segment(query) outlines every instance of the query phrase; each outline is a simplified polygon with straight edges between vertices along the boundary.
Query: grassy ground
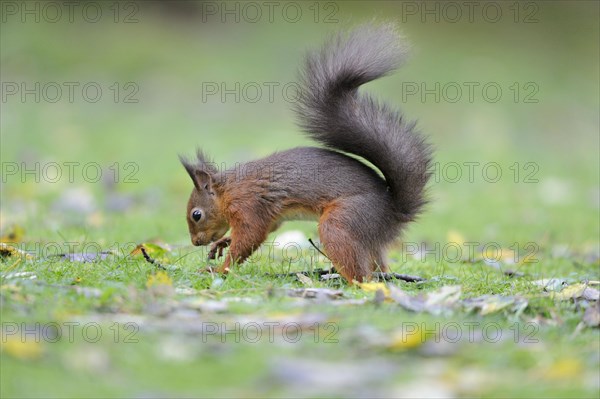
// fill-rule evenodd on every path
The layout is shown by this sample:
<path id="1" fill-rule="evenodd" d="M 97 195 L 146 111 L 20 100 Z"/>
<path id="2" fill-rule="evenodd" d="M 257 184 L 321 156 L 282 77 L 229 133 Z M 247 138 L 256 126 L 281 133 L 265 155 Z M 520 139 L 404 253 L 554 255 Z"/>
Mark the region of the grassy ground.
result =
<path id="1" fill-rule="evenodd" d="M 454 24 L 442 10 L 439 19 L 414 13 L 408 2 L 348 3 L 319 3 L 317 21 L 310 3 L 299 3 L 304 16 L 295 24 L 276 14 L 273 24 L 265 20 L 222 23 L 219 16 L 203 16 L 193 7 L 182 11 L 151 6 L 120 8 L 116 24 L 110 3 L 103 3 L 103 18 L 92 24 L 76 12 L 73 23 L 24 20 L 3 7 L 1 42 L 1 237 L 31 255 L 8 254 L 0 259 L 2 336 L 0 358 L 1 397 L 156 397 L 169 396 L 244 397 L 351 396 L 386 397 L 597 397 L 599 388 L 600 344 L 593 318 L 599 271 L 598 3 L 524 3 L 516 10 L 505 3 L 499 21 L 491 23 L 476 11 L 473 22 L 463 19 Z M 320 43 L 327 32 L 375 17 L 397 20 L 414 46 L 412 60 L 396 75 L 365 87 L 414 117 L 436 147 L 436 172 L 430 188 L 431 204 L 426 214 L 406 231 L 389 256 L 393 271 L 423 277 L 425 282 L 391 282 L 391 293 L 384 285 L 350 286 L 340 281 L 277 275 L 330 266 L 307 245 L 306 238 L 318 239 L 315 223 L 287 223 L 279 233 L 294 230 L 296 239 L 278 236 L 279 247 L 263 248 L 260 254 L 225 279 L 197 271 L 206 265 L 206 249 L 189 246 L 184 207 L 191 185 L 176 156 L 200 146 L 228 165 L 308 142 L 294 126 L 289 101 L 281 88 L 292 81 L 303 51 Z M 89 82 L 101 87 L 102 97 L 94 103 L 80 89 Z M 41 89 L 53 81 L 64 91 L 58 102 Z M 143 242 L 160 265 L 148 263 L 134 248 Z M 109 251 L 95 262 L 79 262 L 79 253 Z M 497 102 L 480 90 L 486 84 L 502 88 Z M 39 102 L 32 93 L 22 98 L 22 83 L 34 88 L 40 82 Z M 262 97 L 256 101 L 245 88 L 262 87 Z M 71 102 L 64 82 L 78 82 Z M 477 83 L 472 102 L 467 94 L 468 81 Z M 268 97 L 267 82 L 277 83 L 272 102 Z M 451 89 L 462 87 L 462 96 L 454 102 Z M 223 85 L 237 93 L 221 97 Z M 123 23 L 131 11 L 138 22 Z M 63 175 L 54 177 L 55 162 Z M 423 94 L 422 83 L 435 94 Z M 325 19 L 332 12 L 338 23 Z M 96 180 L 96 164 L 103 174 Z"/>

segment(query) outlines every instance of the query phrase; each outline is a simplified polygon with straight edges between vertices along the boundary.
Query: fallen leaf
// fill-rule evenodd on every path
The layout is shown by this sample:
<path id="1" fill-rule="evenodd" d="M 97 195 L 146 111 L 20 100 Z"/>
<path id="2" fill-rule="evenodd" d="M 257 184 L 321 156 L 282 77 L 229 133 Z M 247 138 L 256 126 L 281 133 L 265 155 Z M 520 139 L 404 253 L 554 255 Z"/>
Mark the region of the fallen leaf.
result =
<path id="1" fill-rule="evenodd" d="M 415 325 L 410 327 L 414 327 L 414 330 L 405 328 L 395 333 L 390 341 L 387 346 L 391 350 L 395 351 L 404 350 L 415 348 L 420 346 L 426 341 L 428 334 L 423 334 L 423 332 L 419 326 Z"/>
<path id="2" fill-rule="evenodd" d="M 359 283 L 358 286 L 364 291 L 368 293 L 372 293 L 371 292 L 375 293 L 379 291 L 383 292 L 384 296 L 384 298 L 389 299 L 390 299 L 390 291 L 386 284 L 384 283 L 371 282 L 368 282 L 364 283 Z"/>
<path id="3" fill-rule="evenodd" d="M 421 297 L 414 297 L 397 287 L 391 284 L 388 288 L 390 291 L 390 295 L 391 299 L 405 309 L 410 310 L 416 312 L 421 312 L 425 311 L 425 300 Z"/>
<path id="4" fill-rule="evenodd" d="M 323 281 L 326 281 L 339 279 L 341 278 L 340 274 L 334 273 L 328 273 L 330 274 L 325 274 L 321 275 L 320 279 Z"/>
<path id="5" fill-rule="evenodd" d="M 203 313 L 216 313 L 223 312 L 227 311 L 228 307 L 227 303 L 222 301 L 208 300 L 196 298 L 190 298 L 192 299 L 182 301 L 181 305 L 187 308 L 192 309 L 199 311 Z"/>
<path id="6" fill-rule="evenodd" d="M 458 302 L 461 294 L 461 286 L 443 286 L 438 290 L 427 294 L 426 305 L 428 308 L 432 308 L 440 306 L 445 307 L 450 307 Z"/>
<path id="7" fill-rule="evenodd" d="M 289 289 L 285 290 L 287 295 L 293 297 L 298 297 L 312 299 L 335 299 L 343 297 L 343 291 L 339 290 L 335 290 L 326 288 L 301 288 L 299 289 Z"/>
<path id="8" fill-rule="evenodd" d="M 95 211 L 86 216 L 86 225 L 93 227 L 99 227 L 103 225 L 105 220 L 103 214 L 99 211 Z"/>
<path id="9" fill-rule="evenodd" d="M 304 285 L 308 287 L 312 287 L 313 285 L 313 281 L 308 277 L 301 273 L 296 273 L 296 276 L 299 281 Z"/>
<path id="10" fill-rule="evenodd" d="M 465 244 L 466 240 L 462 234 L 456 231 L 450 230 L 447 234 L 447 240 L 449 244 L 455 244 L 461 247 Z"/>
<path id="11" fill-rule="evenodd" d="M 388 287 L 391 299 L 406 309 L 417 312 L 427 312 L 433 314 L 439 314 L 450 311 L 455 307 L 459 300 L 461 293 L 461 286 L 445 286 L 436 291 L 418 296 L 412 296 L 399 288 L 390 284 Z"/>
<path id="12" fill-rule="evenodd" d="M 169 275 L 163 271 L 159 271 L 154 274 L 151 274 L 148 278 L 147 282 L 146 283 L 147 288 L 150 288 L 154 286 L 158 286 L 162 285 L 171 286 L 173 285 L 173 282 Z"/>
<path id="13" fill-rule="evenodd" d="M 173 281 L 166 272 L 162 271 L 158 271 L 148 277 L 146 284 L 147 289 L 153 294 L 159 296 L 169 296 L 174 293 L 173 285 Z"/>
<path id="14" fill-rule="evenodd" d="M 384 291 L 382 290 L 377 290 L 375 293 L 375 295 L 373 301 L 376 304 L 382 304 L 385 300 L 386 302 L 386 297 Z"/>
<path id="15" fill-rule="evenodd" d="M 40 343 L 35 341 L 23 339 L 19 337 L 7 337 L 3 336 L 0 345 L 0 350 L 10 356 L 22 360 L 34 360 L 40 358 L 43 353 L 42 347 Z"/>
<path id="16" fill-rule="evenodd" d="M 580 283 L 568 286 L 558 293 L 554 293 L 552 296 L 553 299 L 561 300 L 578 299 L 582 298 L 587 300 L 594 301 L 598 301 L 600 298 L 600 291 L 594 288 L 586 286 L 587 284 Z"/>
<path id="17" fill-rule="evenodd" d="M 154 243 L 141 243 L 143 244 L 138 244 L 130 254 L 133 255 L 142 255 L 141 247 L 143 247 L 148 254 L 155 258 L 165 255 L 170 249 Z"/>
<path id="18" fill-rule="evenodd" d="M 0 237 L 0 243 L 17 243 L 22 241 L 24 237 L 24 229 L 20 226 L 16 225 L 12 225 L 14 226 L 11 226 L 10 230 L 1 236 Z"/>
<path id="19" fill-rule="evenodd" d="M 471 311 L 478 308 L 481 315 L 488 315 L 510 307 L 518 313 L 525 309 L 528 303 L 525 298 L 521 298 L 508 296 L 494 295 L 485 295 L 480 297 L 464 299 L 463 304 L 467 311 Z"/>
<path id="20" fill-rule="evenodd" d="M 24 251 L 14 247 L 14 246 L 1 242 L 0 245 L 0 256 L 5 257 L 22 257 L 26 259 L 33 259 L 33 256 L 29 254 Z"/>
<path id="21" fill-rule="evenodd" d="M 556 278 L 549 279 L 543 279 L 530 282 L 537 286 L 542 287 L 546 291 L 559 291 L 563 289 L 568 284 L 566 279 Z"/>
<path id="22" fill-rule="evenodd" d="M 598 302 L 587 308 L 583 316 L 583 321 L 587 326 L 592 327 L 600 327 L 600 302 Z"/>
<path id="23" fill-rule="evenodd" d="M 571 358 L 561 359 L 554 363 L 548 368 L 544 371 L 543 375 L 546 379 L 551 380 L 561 379 L 564 380 L 568 380 L 579 377 L 584 370 L 583 365 L 579 359 Z"/>
<path id="24" fill-rule="evenodd" d="M 52 257 L 56 257 L 64 259 L 72 262 L 87 263 L 91 263 L 96 262 L 107 259 L 109 256 L 114 255 L 111 251 L 101 251 L 96 253 L 92 252 L 82 253 L 78 253 L 58 254 L 50 256 Z"/>
<path id="25" fill-rule="evenodd" d="M 492 266 L 496 266 L 500 263 L 507 264 L 515 264 L 516 262 L 517 256 L 514 250 L 507 248 L 497 248 L 492 246 L 488 246 L 483 250 L 481 252 L 481 256 L 478 260 L 484 260 L 488 264 Z"/>
<path id="26" fill-rule="evenodd" d="M 582 295 L 582 298 L 591 301 L 596 301 L 600 300 L 600 291 L 594 288 L 590 287 L 586 287 Z"/>
<path id="27" fill-rule="evenodd" d="M 135 256 L 144 256 L 142 252 L 142 247 L 149 256 L 153 259 L 162 263 L 167 263 L 166 254 L 170 252 L 170 248 L 165 245 L 156 244 L 149 242 L 144 242 L 146 243 L 139 244 L 134 248 L 130 255 Z"/>

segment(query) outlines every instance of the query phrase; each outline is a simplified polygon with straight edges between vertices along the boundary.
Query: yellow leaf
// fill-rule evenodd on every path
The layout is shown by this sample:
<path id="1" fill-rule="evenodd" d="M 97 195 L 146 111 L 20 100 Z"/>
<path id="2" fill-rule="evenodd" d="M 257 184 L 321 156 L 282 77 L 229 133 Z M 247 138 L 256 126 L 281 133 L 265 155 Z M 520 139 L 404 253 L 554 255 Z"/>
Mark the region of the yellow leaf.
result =
<path id="1" fill-rule="evenodd" d="M 153 263 L 154 260 L 160 264 L 165 264 L 170 263 L 166 255 L 170 250 L 168 246 L 165 245 L 163 246 L 153 243 L 143 243 L 138 245 L 131 253 L 131 255 L 143 256 L 142 248 L 151 260 L 145 259 Z"/>
<path id="2" fill-rule="evenodd" d="M 566 287 L 558 293 L 554 293 L 552 296 L 553 299 L 564 300 L 575 299 L 581 297 L 583 293 L 587 286 L 586 284 L 580 284 L 574 284 Z"/>
<path id="3" fill-rule="evenodd" d="M 149 288 L 159 286 L 165 286 L 172 287 L 173 283 L 172 279 L 170 278 L 168 274 L 163 271 L 159 271 L 154 274 L 150 275 L 146 283 L 146 287 Z"/>
<path id="4" fill-rule="evenodd" d="M 146 253 L 155 258 L 164 255 L 169 250 L 157 244 L 151 243 L 143 243 L 138 245 L 137 245 L 131 253 L 131 255 L 142 255 L 142 250 L 141 252 L 142 247 L 145 249 Z"/>
<path id="5" fill-rule="evenodd" d="M 1 351 L 6 353 L 8 355 L 21 360 L 34 360 L 40 358 L 43 352 L 41 344 L 38 342 L 25 340 L 14 337 L 3 337 L 0 347 Z"/>
<path id="6" fill-rule="evenodd" d="M 15 247 L 2 242 L 1 244 L 0 242 L 0 256 L 14 256 L 23 257 L 27 259 L 31 259 L 34 257 L 33 256 Z"/>
<path id="7" fill-rule="evenodd" d="M 579 377 L 584 370 L 584 368 L 580 360 L 573 358 L 569 358 L 565 359 L 562 359 L 552 364 L 545 372 L 543 376 L 549 380 L 562 379 L 571 379 L 577 377 Z"/>
<path id="8" fill-rule="evenodd" d="M 421 345 L 426 341 L 427 337 L 423 332 L 419 326 L 415 325 L 411 329 L 405 328 L 395 334 L 392 338 L 388 345 L 388 348 L 395 351 L 400 350 L 412 349 Z"/>
<path id="9" fill-rule="evenodd" d="M 15 243 L 20 242 L 23 240 L 24 236 L 24 230 L 21 226 L 15 225 L 7 232 L 7 233 L 1 236 L 0 237 L 0 243 Z"/>
<path id="10" fill-rule="evenodd" d="M 389 299 L 390 297 L 390 291 L 386 284 L 384 283 L 369 282 L 365 283 L 360 283 L 358 284 L 361 289 L 366 292 L 372 292 L 374 293 L 378 291 L 382 291 L 384 293 L 385 299 Z"/>
<path id="11" fill-rule="evenodd" d="M 481 315 L 485 315 L 494 313 L 507 307 L 512 303 L 509 302 L 494 302 L 490 303 L 487 303 L 482 306 L 481 311 Z"/>
<path id="12" fill-rule="evenodd" d="M 466 241 L 466 240 L 462 234 L 456 231 L 455 231 L 450 230 L 447 234 L 447 238 L 449 245 L 450 243 L 454 243 L 459 246 L 463 246 Z"/>
<path id="13" fill-rule="evenodd" d="M 103 225 L 104 223 L 104 217 L 102 213 L 97 211 L 90 214 L 86 217 L 86 224 L 91 226 L 94 227 L 99 227 Z"/>

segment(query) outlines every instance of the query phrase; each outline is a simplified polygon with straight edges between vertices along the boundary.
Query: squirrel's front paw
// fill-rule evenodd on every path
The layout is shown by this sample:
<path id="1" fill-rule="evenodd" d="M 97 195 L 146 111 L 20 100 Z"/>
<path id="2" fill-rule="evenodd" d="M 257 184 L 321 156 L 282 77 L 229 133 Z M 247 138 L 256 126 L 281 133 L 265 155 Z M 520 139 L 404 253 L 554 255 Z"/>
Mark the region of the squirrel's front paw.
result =
<path id="1" fill-rule="evenodd" d="M 223 256 L 223 250 L 229 246 L 231 242 L 231 238 L 229 237 L 225 237 L 215 242 L 211 245 L 211 248 L 208 254 L 208 258 L 209 260 L 219 258 Z"/>
<path id="2" fill-rule="evenodd" d="M 202 273 L 219 274 L 224 276 L 228 274 L 229 270 L 229 268 L 222 268 L 224 267 L 214 268 L 210 266 L 198 269 L 197 273 Z"/>
<path id="3" fill-rule="evenodd" d="M 201 268 L 196 271 L 199 273 L 211 273 L 211 274 L 216 272 L 217 271 L 213 268 L 209 266 L 207 267 Z"/>

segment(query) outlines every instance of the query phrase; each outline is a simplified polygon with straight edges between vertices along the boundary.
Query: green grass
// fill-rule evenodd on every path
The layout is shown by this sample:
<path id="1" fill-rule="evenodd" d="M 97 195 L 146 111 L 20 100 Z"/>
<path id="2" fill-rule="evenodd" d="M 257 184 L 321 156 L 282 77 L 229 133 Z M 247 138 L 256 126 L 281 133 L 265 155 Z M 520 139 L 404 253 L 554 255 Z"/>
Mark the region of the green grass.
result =
<path id="1" fill-rule="evenodd" d="M 2 103 L 0 122 L 3 174 L 7 165 L 97 162 L 105 178 L 92 184 L 77 169 L 72 183 L 64 176 L 56 182 L 19 175 L 2 176 L 0 226 L 3 237 L 16 226 L 25 230 L 18 247 L 32 253 L 33 259 L 0 258 L 0 307 L 3 332 L 0 356 L 0 397 L 295 397 L 299 396 L 597 397 L 600 347 L 599 329 L 582 325 L 583 314 L 595 301 L 559 300 L 532 282 L 557 277 L 569 285 L 600 280 L 598 65 L 598 3 L 539 3 L 539 24 L 515 24 L 508 18 L 498 23 L 423 23 L 412 17 L 401 27 L 414 45 L 413 57 L 400 72 L 364 88 L 402 109 L 434 143 L 440 172 L 430 186 L 431 204 L 418 222 L 410 225 L 389 255 L 392 271 L 424 277 L 423 283 L 393 282 L 412 296 L 431 294 L 447 286 L 461 285 L 460 301 L 491 294 L 527 300 L 526 309 L 505 309 L 486 315 L 460 307 L 437 314 L 409 312 L 393 301 L 378 301 L 375 294 L 337 280 L 321 281 L 312 276 L 313 287 L 342 291 L 341 299 L 309 299 L 289 297 L 288 290 L 305 287 L 293 276 L 276 278 L 275 274 L 330 266 L 306 248 L 299 260 L 277 250 L 272 258 L 256 257 L 224 279 L 204 273 L 206 249 L 190 246 L 185 219 L 185 203 L 192 186 L 176 156 L 200 146 L 228 165 L 307 143 L 294 125 L 289 103 L 278 94 L 272 102 L 222 101 L 216 96 L 202 102 L 202 83 L 293 82 L 303 50 L 319 45 L 327 32 L 377 16 L 402 20 L 401 3 L 339 3 L 338 24 L 289 23 L 224 24 L 159 14 L 155 9 L 140 8 L 139 24 L 25 23 L 10 19 L 0 27 L 1 82 L 99 82 L 105 94 L 97 104 L 84 101 L 33 102 L 12 97 Z M 497 82 L 506 93 L 496 104 L 482 100 L 452 102 L 401 96 L 404 83 Z M 160 269 L 130 252 L 137 244 L 153 241 L 171 249 L 155 256 L 171 280 L 167 285 L 148 284 Z M 112 102 L 110 84 L 135 82 L 139 103 Z M 50 255 L 100 250 L 113 251 L 106 259 L 91 263 L 71 262 Z M 538 103 L 514 102 L 509 86 L 536 83 Z M 299 342 L 287 342 L 278 326 L 271 342 L 265 322 L 302 326 Z M 505 256 L 497 269 L 481 260 L 483 245 L 500 246 Z M 282 226 L 317 240 L 316 223 L 294 222 Z M 492 183 L 481 171 L 493 161 L 501 167 L 503 177 Z M 263 325 L 261 340 L 241 339 L 241 328 Z M 397 337 L 416 327 L 427 334 L 411 344 Z M 464 339 L 454 344 L 445 334 L 458 324 Z M 411 254 L 416 246 L 435 249 L 424 260 Z M 134 182 L 125 182 L 128 161 L 136 165 Z M 528 254 L 535 263 L 510 262 L 510 249 L 521 259 Z M 461 166 L 462 177 L 454 181 L 449 168 L 454 162 Z M 48 323 L 59 323 L 63 336 L 53 336 Z M 465 162 L 478 162 L 471 182 Z M 230 328 L 229 335 L 210 332 L 213 326 Z M 456 241 L 463 251 L 459 261 L 451 251 Z M 523 273 L 515 278 L 502 273 L 506 268 Z M 464 242 L 476 242 L 472 259 Z M 72 342 L 66 334 L 70 322 L 75 322 Z M 103 334 L 97 342 L 89 335 L 97 329 Z M 114 181 L 114 162 L 118 162 L 119 180 Z M 26 326 L 27 336 L 10 329 Z"/>

